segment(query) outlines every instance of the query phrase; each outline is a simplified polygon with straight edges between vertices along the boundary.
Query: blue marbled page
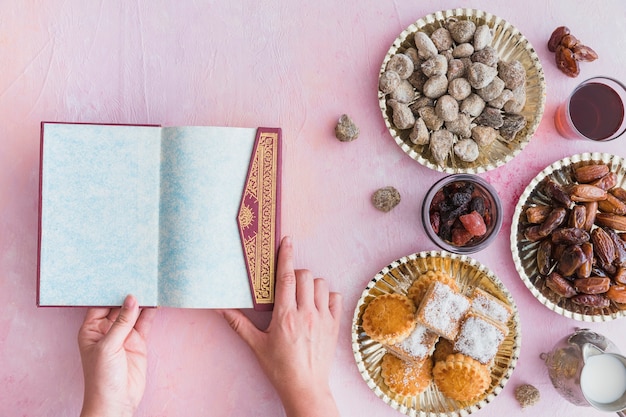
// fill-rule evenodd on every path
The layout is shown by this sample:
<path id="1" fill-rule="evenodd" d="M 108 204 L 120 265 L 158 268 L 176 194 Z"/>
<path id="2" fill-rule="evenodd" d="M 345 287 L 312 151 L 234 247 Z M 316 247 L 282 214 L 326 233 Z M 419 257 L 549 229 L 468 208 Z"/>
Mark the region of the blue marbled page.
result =
<path id="1" fill-rule="evenodd" d="M 257 129 L 213 127 L 163 128 L 161 178 L 159 284 L 160 304 L 175 307 L 229 307 L 252 308 L 253 306 L 237 223 L 237 216 Z"/>
<path id="2" fill-rule="evenodd" d="M 70 305 L 103 306 L 120 305 L 127 293 L 135 294 L 141 304 L 191 308 L 253 307 L 236 221 L 237 212 L 257 129 L 205 127 L 158 127 L 62 124 L 45 124 L 42 172 L 42 197 L 39 305 Z"/>
<path id="3" fill-rule="evenodd" d="M 127 293 L 135 294 L 142 305 L 156 305 L 158 300 L 156 281 L 158 275 L 159 171 L 161 134 L 158 128 L 142 127 L 55 124 L 45 124 L 43 154 L 39 305 L 81 305 L 85 306 L 120 305 Z"/>

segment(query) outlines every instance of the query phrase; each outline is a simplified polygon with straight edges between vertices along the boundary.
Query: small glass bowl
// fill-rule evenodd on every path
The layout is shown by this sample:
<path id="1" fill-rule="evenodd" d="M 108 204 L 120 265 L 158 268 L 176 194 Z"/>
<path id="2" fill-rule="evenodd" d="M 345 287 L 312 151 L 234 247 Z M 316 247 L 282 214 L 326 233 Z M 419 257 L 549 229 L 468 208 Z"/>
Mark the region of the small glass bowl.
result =
<path id="1" fill-rule="evenodd" d="M 430 239 L 439 247 L 450 252 L 461 254 L 468 254 L 480 251 L 492 243 L 499 233 L 502 223 L 502 208 L 501 201 L 495 189 L 487 182 L 479 176 L 470 174 L 453 174 L 442 179 L 435 183 L 430 189 L 425 196 L 422 208 L 422 219 L 424 228 Z M 445 187 L 454 183 L 470 183 L 474 185 L 473 197 L 479 196 L 483 197 L 485 205 L 485 214 L 483 218 L 487 227 L 486 232 L 481 236 L 475 236 L 462 246 L 453 244 L 452 241 L 445 240 L 436 233 L 431 222 L 431 206 L 435 197 L 441 198 L 436 194 Z"/>

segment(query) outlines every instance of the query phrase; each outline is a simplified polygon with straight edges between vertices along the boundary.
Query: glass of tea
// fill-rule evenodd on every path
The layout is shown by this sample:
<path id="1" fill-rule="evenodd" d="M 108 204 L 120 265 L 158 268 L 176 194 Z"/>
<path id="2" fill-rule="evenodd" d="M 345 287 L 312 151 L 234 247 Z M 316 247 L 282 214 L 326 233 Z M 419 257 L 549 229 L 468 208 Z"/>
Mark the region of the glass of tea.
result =
<path id="1" fill-rule="evenodd" d="M 559 133 L 566 138 L 577 139 L 587 139 L 595 141 L 610 141 L 622 135 L 626 130 L 625 106 L 626 100 L 626 87 L 619 81 L 606 77 L 596 77 L 587 80 L 578 85 L 565 102 L 557 109 L 555 117 L 555 125 Z"/>

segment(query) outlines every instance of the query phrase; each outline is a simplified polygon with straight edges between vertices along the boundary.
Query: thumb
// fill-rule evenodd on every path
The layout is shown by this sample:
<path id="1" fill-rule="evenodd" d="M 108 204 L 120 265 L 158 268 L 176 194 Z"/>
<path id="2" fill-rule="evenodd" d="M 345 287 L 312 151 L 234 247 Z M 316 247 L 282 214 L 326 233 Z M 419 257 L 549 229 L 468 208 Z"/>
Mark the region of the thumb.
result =
<path id="1" fill-rule="evenodd" d="M 258 336 L 261 333 L 245 314 L 239 310 L 233 309 L 226 309 L 217 311 L 228 323 L 233 330 L 234 330 L 253 350 L 256 344 L 255 342 Z"/>
<path id="2" fill-rule="evenodd" d="M 139 316 L 139 309 L 137 301 L 135 297 L 129 294 L 125 299 L 118 316 L 105 337 L 108 343 L 115 347 L 121 347 L 133 328 Z"/>

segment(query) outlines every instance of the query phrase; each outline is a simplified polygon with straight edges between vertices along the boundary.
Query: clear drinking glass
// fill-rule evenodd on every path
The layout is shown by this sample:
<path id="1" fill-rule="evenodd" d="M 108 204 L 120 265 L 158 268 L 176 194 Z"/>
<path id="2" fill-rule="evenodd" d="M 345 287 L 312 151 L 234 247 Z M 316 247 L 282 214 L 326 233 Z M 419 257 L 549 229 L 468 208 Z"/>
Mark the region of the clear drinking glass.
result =
<path id="1" fill-rule="evenodd" d="M 565 102 L 558 107 L 555 116 L 555 125 L 559 133 L 564 137 L 572 139 L 584 139 L 596 141 L 610 141 L 622 135 L 626 130 L 625 104 L 626 100 L 626 86 L 619 81 L 608 77 L 596 77 L 586 80 L 577 86 Z"/>

